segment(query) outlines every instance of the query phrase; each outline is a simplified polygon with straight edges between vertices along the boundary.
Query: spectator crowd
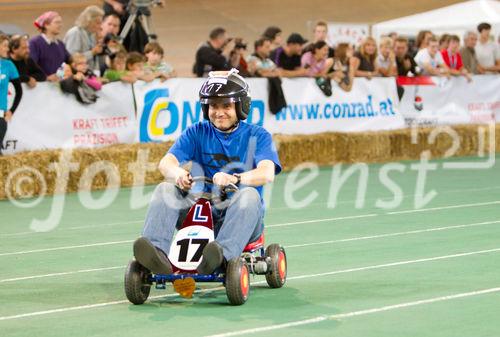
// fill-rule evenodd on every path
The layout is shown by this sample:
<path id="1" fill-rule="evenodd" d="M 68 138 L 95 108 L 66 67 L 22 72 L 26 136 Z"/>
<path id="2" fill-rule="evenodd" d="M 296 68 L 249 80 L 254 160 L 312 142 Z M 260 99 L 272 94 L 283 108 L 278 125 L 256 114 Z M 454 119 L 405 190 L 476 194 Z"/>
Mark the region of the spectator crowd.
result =
<path id="1" fill-rule="evenodd" d="M 499 42 L 490 40 L 491 26 L 487 23 L 478 24 L 477 31 L 467 31 L 463 37 L 445 34 L 437 37 L 430 31 L 419 31 L 414 45 L 405 37 L 392 33 L 377 41 L 371 37 L 366 37 L 359 46 L 343 42 L 331 47 L 327 42 L 328 26 L 326 22 L 320 21 L 314 26 L 312 42 L 294 31 L 285 38 L 281 29 L 275 26 L 268 27 L 253 43 L 253 52 L 249 52 L 250 46 L 241 38 L 231 36 L 223 27 L 214 28 L 208 35 L 208 40 L 200 44 L 194 55 L 193 75 L 204 78 L 210 71 L 238 69 L 240 74 L 247 77 L 264 77 L 272 79 L 283 77 L 313 77 L 326 96 L 332 95 L 331 83 L 336 82 L 341 90 L 350 91 L 355 77 L 365 78 L 426 75 L 435 76 L 463 76 L 470 82 L 473 74 L 500 74 L 500 51 Z M 106 83 L 118 81 L 130 83 L 140 80 L 148 82 L 158 79 L 162 81 L 177 76 L 174 67 L 165 61 L 165 51 L 158 42 L 145 40 L 140 46 L 126 47 L 119 35 L 127 18 L 126 1 L 114 0 L 104 0 L 104 7 L 89 6 L 80 13 L 74 25 L 62 36 L 63 19 L 55 10 L 44 13 L 33 22 L 40 34 L 30 38 L 24 35 L 7 36 L 0 33 L 0 145 L 6 130 L 7 126 L 22 96 L 22 82 L 29 88 L 35 88 L 38 82 L 48 81 L 58 83 L 62 91 L 72 95 L 83 104 L 91 104 L 99 98 L 97 93 Z M 14 85 L 16 93 L 11 108 L 7 110 L 7 94 L 9 81 Z"/>
<path id="2" fill-rule="evenodd" d="M 500 49 L 499 42 L 490 40 L 491 25 L 487 23 L 478 24 L 477 31 L 469 31 L 464 34 L 462 44 L 459 36 L 444 34 L 438 38 L 430 31 L 422 31 L 417 35 L 415 45 L 406 37 L 393 33 L 383 37 L 377 42 L 373 37 L 366 37 L 358 47 L 345 42 L 331 47 L 327 41 L 328 26 L 326 22 L 321 21 L 316 23 L 313 32 L 313 39 L 310 43 L 297 33 L 292 33 L 284 40 L 281 29 L 274 26 L 268 27 L 254 43 L 253 53 L 247 55 L 247 44 L 240 39 L 230 37 L 224 28 L 216 28 L 210 32 L 208 41 L 204 42 L 196 51 L 193 71 L 197 77 L 205 77 L 210 71 L 237 68 L 243 76 L 268 77 L 314 77 L 325 94 L 331 94 L 331 81 L 335 81 L 345 92 L 350 90 L 355 77 L 362 77 L 370 79 L 374 77 L 415 76 L 463 76 L 470 82 L 473 74 L 500 74 Z"/>

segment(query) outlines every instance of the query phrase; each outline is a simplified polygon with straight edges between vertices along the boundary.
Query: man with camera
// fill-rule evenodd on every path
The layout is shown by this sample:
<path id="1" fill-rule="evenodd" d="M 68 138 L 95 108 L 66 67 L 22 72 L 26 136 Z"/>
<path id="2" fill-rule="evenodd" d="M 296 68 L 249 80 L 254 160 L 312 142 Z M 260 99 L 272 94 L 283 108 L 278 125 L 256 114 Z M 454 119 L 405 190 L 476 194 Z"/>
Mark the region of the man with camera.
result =
<path id="1" fill-rule="evenodd" d="M 230 53 L 230 65 L 239 71 L 239 75 L 243 77 L 249 77 L 251 76 L 250 72 L 248 68 L 248 63 L 246 62 L 246 58 L 247 43 L 244 42 L 242 38 L 234 38 L 235 43 L 234 44 L 234 49 Z"/>
<path id="2" fill-rule="evenodd" d="M 198 77 L 206 77 L 210 71 L 228 70 L 231 69 L 230 60 L 230 54 L 236 45 L 234 39 L 227 37 L 226 31 L 223 27 L 219 27 L 212 30 L 209 35 L 209 40 L 201 45 L 196 52 L 195 63 L 193 67 L 193 73 Z"/>
<path id="3" fill-rule="evenodd" d="M 101 70 L 104 62 L 103 50 L 104 46 L 99 40 L 98 34 L 100 33 L 101 29 L 102 20 L 104 13 L 99 7 L 93 5 L 85 8 L 79 15 L 76 21 L 76 25 L 68 30 L 63 40 L 67 50 L 71 55 L 75 53 L 81 53 L 86 57 L 89 67 L 92 71 Z"/>
<path id="4" fill-rule="evenodd" d="M 119 35 L 121 22 L 120 17 L 116 14 L 108 14 L 104 16 L 103 21 L 101 27 L 101 35 L 106 36 L 107 34 L 111 34 L 117 36 Z"/>

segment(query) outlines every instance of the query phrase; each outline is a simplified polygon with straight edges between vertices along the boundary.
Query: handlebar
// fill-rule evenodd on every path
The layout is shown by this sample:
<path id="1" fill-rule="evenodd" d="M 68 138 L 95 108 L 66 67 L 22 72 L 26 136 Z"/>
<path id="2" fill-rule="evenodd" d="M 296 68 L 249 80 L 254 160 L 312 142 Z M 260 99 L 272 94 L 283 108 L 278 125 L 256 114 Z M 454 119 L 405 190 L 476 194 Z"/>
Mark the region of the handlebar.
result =
<path id="1" fill-rule="evenodd" d="M 206 183 L 212 185 L 214 185 L 213 180 L 207 177 L 203 176 L 197 176 L 191 178 L 192 182 L 201 182 Z M 236 192 L 239 188 L 234 184 L 230 183 L 222 188 L 221 191 L 228 193 L 232 192 Z"/>
<path id="2" fill-rule="evenodd" d="M 199 198 L 203 198 L 211 200 L 222 201 L 226 200 L 228 193 L 232 193 L 237 191 L 240 189 L 234 184 L 231 183 L 219 189 L 219 195 L 212 192 L 203 192 L 194 194 L 189 191 L 185 191 L 186 197 L 189 197 L 195 200 Z M 191 181 L 195 183 L 200 182 L 212 185 L 214 185 L 213 179 L 203 176 L 196 176 L 191 178 Z"/>

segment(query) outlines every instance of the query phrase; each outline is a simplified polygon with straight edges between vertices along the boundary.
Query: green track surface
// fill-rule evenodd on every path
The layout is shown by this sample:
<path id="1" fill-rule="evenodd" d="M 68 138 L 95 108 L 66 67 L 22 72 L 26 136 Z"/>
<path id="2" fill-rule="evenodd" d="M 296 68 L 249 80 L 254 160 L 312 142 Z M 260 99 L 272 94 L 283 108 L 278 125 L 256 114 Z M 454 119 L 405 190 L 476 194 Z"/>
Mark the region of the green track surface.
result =
<path id="1" fill-rule="evenodd" d="M 301 325 L 273 327 L 278 329 L 249 332 L 252 336 L 350 336 L 354 337 L 391 336 L 500 337 L 500 288 L 500 257 L 500 156 L 496 155 L 496 165 L 488 169 L 444 169 L 441 161 L 433 161 L 438 169 L 428 173 L 425 191 L 435 190 L 437 195 L 419 210 L 415 209 L 414 200 L 417 172 L 409 168 L 416 162 L 401 162 L 405 172 L 391 171 L 389 175 L 403 190 L 403 202 L 395 209 L 381 209 L 376 206 L 377 199 L 391 200 L 393 195 L 379 180 L 381 165 L 370 165 L 365 202 L 362 208 L 355 208 L 358 175 L 352 176 L 341 189 L 335 208 L 327 208 L 333 168 L 321 167 L 317 176 L 292 195 L 299 201 L 314 191 L 318 194 L 312 203 L 299 209 L 290 208 L 290 173 L 278 176 L 272 188 L 266 219 L 266 242 L 280 242 L 287 250 L 289 279 L 283 289 L 269 289 L 263 277 L 254 277 L 249 301 L 241 307 L 230 307 L 223 289 L 210 290 L 221 284 L 197 284 L 202 291 L 189 300 L 179 298 L 168 285 L 167 291 L 153 290 L 151 296 L 159 296 L 137 307 L 127 302 L 123 290 L 124 269 L 132 254 L 132 241 L 140 235 L 146 207 L 130 210 L 131 189 L 121 189 L 112 205 L 101 210 L 88 210 L 83 207 L 77 194 L 66 195 L 62 220 L 55 230 L 45 233 L 30 232 L 31 219 L 48 217 L 53 199 L 48 197 L 35 207 L 26 209 L 20 208 L 7 201 L 0 202 L 1 225 L 0 232 L 0 336 L 144 336 L 148 335 L 175 336 L 203 336 L 294 323 Z M 452 161 L 481 161 L 477 158 L 461 158 Z M 442 296 L 467 294 L 463 297 L 446 299 Z M 358 311 L 358 316 L 337 316 Z M 143 192 L 150 193 L 155 186 L 147 186 Z M 470 293 L 487 289 L 492 292 L 477 294 Z M 97 199 L 103 192 L 96 192 L 91 195 Z M 317 322 L 302 322 L 320 317 Z M 423 303 L 411 303 L 422 300 L 431 300 Z M 380 309 L 399 304 L 404 306 Z M 376 309 L 371 312 L 359 312 L 367 309 Z M 305 171 L 297 179 L 304 179 Z"/>

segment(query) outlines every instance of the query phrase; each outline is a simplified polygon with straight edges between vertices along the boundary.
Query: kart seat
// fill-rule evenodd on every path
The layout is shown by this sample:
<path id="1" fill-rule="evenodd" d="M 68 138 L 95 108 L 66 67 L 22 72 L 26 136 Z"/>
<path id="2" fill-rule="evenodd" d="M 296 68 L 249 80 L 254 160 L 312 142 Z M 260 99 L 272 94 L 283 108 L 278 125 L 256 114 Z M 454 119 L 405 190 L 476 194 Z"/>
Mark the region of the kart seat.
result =
<path id="1" fill-rule="evenodd" d="M 246 246 L 243 251 L 249 253 L 251 253 L 263 247 L 264 245 L 264 234 L 262 233 L 260 237 L 255 241 L 248 244 Z"/>

